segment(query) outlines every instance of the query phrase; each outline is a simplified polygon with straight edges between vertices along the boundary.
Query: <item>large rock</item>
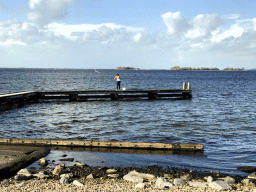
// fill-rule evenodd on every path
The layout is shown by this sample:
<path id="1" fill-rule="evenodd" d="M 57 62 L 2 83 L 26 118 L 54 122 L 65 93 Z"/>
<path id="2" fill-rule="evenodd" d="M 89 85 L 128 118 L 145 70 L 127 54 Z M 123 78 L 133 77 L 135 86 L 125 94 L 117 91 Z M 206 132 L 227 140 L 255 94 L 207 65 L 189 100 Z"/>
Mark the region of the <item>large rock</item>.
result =
<path id="1" fill-rule="evenodd" d="M 209 182 L 209 187 L 214 188 L 212 189 L 223 190 L 231 190 L 232 188 L 227 182 L 218 180 L 210 183 Z"/>
<path id="2" fill-rule="evenodd" d="M 20 169 L 17 173 L 17 175 L 31 175 L 31 174 L 26 168 L 24 169 Z"/>
<path id="3" fill-rule="evenodd" d="M 134 187 L 138 188 L 143 189 L 145 188 L 145 184 L 143 183 L 139 183 Z"/>
<path id="4" fill-rule="evenodd" d="M 119 174 L 118 174 L 116 169 L 107 169 L 106 172 L 108 175 L 108 177 L 112 178 L 116 178 L 119 177 Z"/>
<path id="5" fill-rule="evenodd" d="M 68 178 L 67 179 L 65 176 L 61 177 L 60 182 L 60 184 L 61 184 L 65 185 L 69 183 Z"/>
<path id="6" fill-rule="evenodd" d="M 74 158 L 67 158 L 65 159 L 59 159 L 59 161 L 66 161 L 73 162 L 74 160 Z"/>
<path id="7" fill-rule="evenodd" d="M 183 180 L 179 178 L 175 178 L 173 182 L 175 185 L 181 185 L 182 186 L 186 184 L 187 183 Z"/>
<path id="8" fill-rule="evenodd" d="M 139 177 L 145 180 L 151 181 L 151 180 L 155 179 L 155 176 L 150 174 L 140 173 L 134 170 L 134 171 L 129 172 L 128 174 L 130 174 L 134 176 Z"/>
<path id="9" fill-rule="evenodd" d="M 88 165 L 80 162 L 77 162 L 76 165 L 77 166 L 82 168 L 85 167 L 90 167 Z"/>
<path id="10" fill-rule="evenodd" d="M 235 184 L 235 179 L 229 176 L 225 177 L 225 180 L 223 180 L 229 184 Z"/>
<path id="11" fill-rule="evenodd" d="M 137 183 L 139 183 L 143 182 L 143 178 L 136 176 L 130 173 L 129 173 L 123 177 L 123 179 L 129 181 Z"/>
<path id="12" fill-rule="evenodd" d="M 40 158 L 42 159 L 39 159 L 37 163 L 39 164 L 37 165 L 43 166 L 47 166 L 48 165 L 48 161 L 45 160 L 45 158 Z"/>
<path id="13" fill-rule="evenodd" d="M 247 177 L 250 179 L 256 179 L 256 172 L 254 172 L 252 173 Z"/>
<path id="14" fill-rule="evenodd" d="M 189 182 L 189 186 L 194 187 L 199 187 L 204 188 L 208 186 L 208 184 L 207 183 L 199 182 Z"/>
<path id="15" fill-rule="evenodd" d="M 64 171 L 65 166 L 61 165 L 59 165 L 55 167 L 52 173 L 54 175 L 59 175 L 60 174 L 63 169 Z"/>
<path id="16" fill-rule="evenodd" d="M 32 177 L 31 173 L 30 175 L 16 175 L 14 176 L 14 180 L 28 180 L 32 178 Z"/>
<path id="17" fill-rule="evenodd" d="M 119 176 L 119 174 L 108 174 L 108 177 L 113 178 L 118 178 Z"/>
<path id="18" fill-rule="evenodd" d="M 42 174 L 39 173 L 37 174 L 33 174 L 33 176 L 41 179 L 44 179 L 49 177 L 49 175 L 47 175 L 40 173 Z"/>
<path id="19" fill-rule="evenodd" d="M 107 168 L 106 173 L 111 174 L 116 173 L 118 171 L 115 169 L 108 169 Z"/>
<path id="20" fill-rule="evenodd" d="M 75 181 L 74 179 L 73 184 L 77 186 L 82 187 L 85 185 L 76 180 Z"/>
<path id="21" fill-rule="evenodd" d="M 66 174 L 61 174 L 60 177 L 66 177 L 68 179 L 73 177 L 73 173 L 64 173 Z"/>
<path id="22" fill-rule="evenodd" d="M 243 184 L 247 186 L 254 186 L 256 185 L 252 182 L 251 181 L 250 179 L 244 179 L 240 182 Z"/>
<path id="23" fill-rule="evenodd" d="M 93 179 L 97 178 L 95 174 L 92 173 L 85 178 L 87 179 Z"/>
<path id="24" fill-rule="evenodd" d="M 192 179 L 192 176 L 190 174 L 186 174 L 180 177 L 180 178 L 185 181 L 187 181 Z"/>
<path id="25" fill-rule="evenodd" d="M 174 187 L 172 186 L 174 185 L 163 177 L 158 177 L 160 178 L 157 178 L 155 185 L 156 188 L 162 189 Z"/>
<path id="26" fill-rule="evenodd" d="M 250 184 L 250 180 L 248 179 L 244 179 L 240 182 L 245 185 L 249 185 Z"/>
<path id="27" fill-rule="evenodd" d="M 209 183 L 213 182 L 213 180 L 212 176 L 208 176 L 207 179 L 208 184 Z"/>

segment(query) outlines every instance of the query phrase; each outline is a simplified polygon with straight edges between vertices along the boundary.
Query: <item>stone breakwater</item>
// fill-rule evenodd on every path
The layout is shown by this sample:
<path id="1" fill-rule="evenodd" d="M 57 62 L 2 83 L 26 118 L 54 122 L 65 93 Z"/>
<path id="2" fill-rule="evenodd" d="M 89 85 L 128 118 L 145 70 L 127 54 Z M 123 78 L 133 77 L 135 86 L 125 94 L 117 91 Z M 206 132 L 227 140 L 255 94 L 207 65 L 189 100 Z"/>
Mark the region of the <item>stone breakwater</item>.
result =
<path id="1" fill-rule="evenodd" d="M 243 191 L 256 192 L 256 176 L 255 172 L 251 173 L 248 177 L 234 176 L 229 176 L 218 172 L 202 173 L 186 169 L 169 168 L 163 169 L 157 166 L 149 166 L 142 168 L 136 168 L 132 167 L 124 168 L 91 167 L 83 163 L 77 162 L 74 166 L 66 167 L 64 163 L 53 168 L 47 167 L 47 161 L 42 159 L 37 162 L 43 166 L 38 171 L 34 169 L 22 169 L 14 176 L 10 178 L 2 180 L 0 183 L 0 191 L 72 191 L 162 191 L 163 189 L 166 191 L 217 191 L 221 190 L 232 191 Z"/>

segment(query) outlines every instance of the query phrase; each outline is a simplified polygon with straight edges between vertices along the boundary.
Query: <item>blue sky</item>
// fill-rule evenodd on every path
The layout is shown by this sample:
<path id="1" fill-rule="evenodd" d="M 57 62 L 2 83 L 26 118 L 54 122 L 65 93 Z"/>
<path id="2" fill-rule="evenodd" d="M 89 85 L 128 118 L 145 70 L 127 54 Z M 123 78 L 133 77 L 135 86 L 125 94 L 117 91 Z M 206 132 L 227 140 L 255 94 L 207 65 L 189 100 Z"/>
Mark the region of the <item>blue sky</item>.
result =
<path id="1" fill-rule="evenodd" d="M 149 0 L 142 0 L 138 1 L 132 0 L 46 0 L 0 0 L 0 67 L 58 68 L 80 68 L 84 69 L 93 68 L 107 68 L 114 69 L 118 66 L 138 67 L 142 69 L 169 69 L 174 66 L 187 67 L 217 67 L 221 69 L 228 67 L 251 69 L 256 67 L 255 61 L 256 33 L 256 3 L 252 0 L 203 0 L 182 0 L 178 1 L 162 0 L 155 1 Z"/>

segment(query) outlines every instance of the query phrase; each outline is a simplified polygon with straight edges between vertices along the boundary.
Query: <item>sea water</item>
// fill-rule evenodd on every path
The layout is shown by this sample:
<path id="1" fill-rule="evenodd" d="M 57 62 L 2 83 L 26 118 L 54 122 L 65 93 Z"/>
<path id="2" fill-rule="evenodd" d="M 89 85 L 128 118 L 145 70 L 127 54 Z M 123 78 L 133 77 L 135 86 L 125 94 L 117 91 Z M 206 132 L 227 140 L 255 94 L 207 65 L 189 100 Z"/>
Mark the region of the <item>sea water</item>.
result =
<path id="1" fill-rule="evenodd" d="M 66 102 L 57 101 L 26 105 L 22 107 L 0 112 L 0 137 L 5 138 L 56 139 L 88 140 L 110 141 L 188 143 L 204 143 L 204 151 L 203 156 L 185 156 L 181 155 L 159 156 L 145 155 L 136 159 L 138 164 L 153 164 L 171 166 L 199 168 L 203 170 L 218 170 L 229 173 L 238 173 L 237 166 L 255 166 L 256 146 L 256 71 L 181 71 L 159 70 L 104 70 L 68 69 L 0 69 L 0 94 L 24 91 L 45 90 L 93 90 L 116 89 L 114 78 L 117 72 L 121 77 L 121 88 L 132 89 L 181 89 L 184 82 L 191 82 L 193 98 L 189 100 L 147 100 Z M 124 157 L 128 164 L 136 162 L 133 154 Z"/>

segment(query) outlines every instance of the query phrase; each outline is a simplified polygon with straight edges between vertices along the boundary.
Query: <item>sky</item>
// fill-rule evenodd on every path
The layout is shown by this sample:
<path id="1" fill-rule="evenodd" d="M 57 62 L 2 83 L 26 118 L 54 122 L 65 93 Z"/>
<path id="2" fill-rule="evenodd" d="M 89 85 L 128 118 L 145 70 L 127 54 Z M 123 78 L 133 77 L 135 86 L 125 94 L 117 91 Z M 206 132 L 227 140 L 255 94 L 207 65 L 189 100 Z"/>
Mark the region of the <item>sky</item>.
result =
<path id="1" fill-rule="evenodd" d="M 169 69 L 174 66 L 198 68 L 202 67 L 233 68 L 242 68 L 249 69 L 256 68 L 256 4 L 254 0 L 182 0 L 176 1 L 168 0 L 67 0 L 0 0 L 0 68 L 64 68 L 87 69 L 115 69 L 119 66 L 146 69 Z"/>

